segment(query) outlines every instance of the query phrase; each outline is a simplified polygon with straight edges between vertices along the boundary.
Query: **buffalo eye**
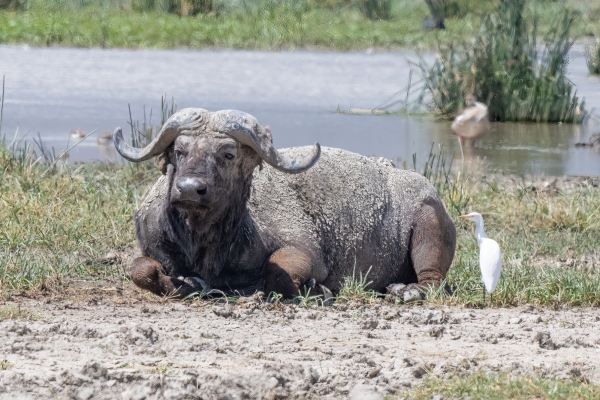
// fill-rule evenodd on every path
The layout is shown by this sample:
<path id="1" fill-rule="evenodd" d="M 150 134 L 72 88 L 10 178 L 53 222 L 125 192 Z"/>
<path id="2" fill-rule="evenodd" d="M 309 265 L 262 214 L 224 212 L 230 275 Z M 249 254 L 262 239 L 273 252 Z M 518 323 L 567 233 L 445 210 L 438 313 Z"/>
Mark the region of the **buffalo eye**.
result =
<path id="1" fill-rule="evenodd" d="M 175 156 L 177 160 L 178 160 L 185 156 L 185 155 L 182 151 L 178 150 L 175 150 Z"/>
<path id="2" fill-rule="evenodd" d="M 225 153 L 224 157 L 228 160 L 230 160 L 234 159 L 235 156 L 231 153 Z"/>

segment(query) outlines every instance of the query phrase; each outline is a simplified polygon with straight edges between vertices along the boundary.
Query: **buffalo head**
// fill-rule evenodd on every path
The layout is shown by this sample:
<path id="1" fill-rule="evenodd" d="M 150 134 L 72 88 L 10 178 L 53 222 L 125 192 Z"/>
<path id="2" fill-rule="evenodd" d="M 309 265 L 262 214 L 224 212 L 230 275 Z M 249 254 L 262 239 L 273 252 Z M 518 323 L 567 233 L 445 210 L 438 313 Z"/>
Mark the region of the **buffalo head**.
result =
<path id="1" fill-rule="evenodd" d="M 235 202 L 246 199 L 250 189 L 252 171 L 263 161 L 282 172 L 297 173 L 307 170 L 317 161 L 320 155 L 320 147 L 317 142 L 309 154 L 301 158 L 289 158 L 277 151 L 273 146 L 269 128 L 262 128 L 253 116 L 239 111 L 227 110 L 212 112 L 197 108 L 186 108 L 172 115 L 152 142 L 143 149 L 130 147 L 123 139 L 122 130 L 117 128 L 114 135 L 114 144 L 119 153 L 127 160 L 137 163 L 159 155 L 159 164 L 163 173 L 170 175 L 170 204 L 184 214 L 196 221 L 201 220 L 211 223 L 211 219 L 217 219 Z"/>

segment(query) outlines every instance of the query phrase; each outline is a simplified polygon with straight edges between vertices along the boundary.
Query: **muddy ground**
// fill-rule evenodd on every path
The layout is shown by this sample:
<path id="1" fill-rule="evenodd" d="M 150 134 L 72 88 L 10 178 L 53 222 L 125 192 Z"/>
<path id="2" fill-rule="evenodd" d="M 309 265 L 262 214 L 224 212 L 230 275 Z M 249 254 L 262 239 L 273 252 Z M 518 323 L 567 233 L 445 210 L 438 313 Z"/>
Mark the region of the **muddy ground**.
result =
<path id="1" fill-rule="evenodd" d="M 576 309 L 550 310 L 527 306 L 509 309 L 482 309 L 421 305 L 395 305 L 383 300 L 366 305 L 351 302 L 318 308 L 266 304 L 259 298 L 245 298 L 233 307 L 213 301 L 199 300 L 181 302 L 157 298 L 140 292 L 129 284 L 124 286 L 79 282 L 77 291 L 13 297 L 0 303 L 6 319 L 0 322 L 0 399 L 366 399 L 401 398 L 427 374 L 445 378 L 481 371 L 501 371 L 545 377 L 560 377 L 600 383 L 600 309 Z"/>

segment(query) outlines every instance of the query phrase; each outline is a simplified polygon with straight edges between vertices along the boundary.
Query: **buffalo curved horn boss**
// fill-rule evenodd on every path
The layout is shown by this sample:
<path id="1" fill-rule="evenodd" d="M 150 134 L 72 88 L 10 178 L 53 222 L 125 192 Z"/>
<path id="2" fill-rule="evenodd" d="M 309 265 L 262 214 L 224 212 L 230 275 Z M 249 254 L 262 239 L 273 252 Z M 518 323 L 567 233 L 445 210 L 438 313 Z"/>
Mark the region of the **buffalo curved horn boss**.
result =
<path id="1" fill-rule="evenodd" d="M 282 154 L 275 149 L 268 135 L 263 132 L 264 128 L 260 127 L 253 116 L 243 112 L 232 110 L 213 112 L 198 108 L 186 108 L 172 115 L 166 122 L 157 136 L 145 148 L 134 148 L 125 142 L 120 126 L 114 132 L 114 146 L 123 158 L 133 162 L 139 162 L 147 160 L 162 153 L 180 134 L 190 134 L 207 130 L 216 131 L 227 135 L 240 143 L 250 147 L 267 163 L 278 170 L 289 173 L 298 173 L 303 172 L 313 166 L 320 157 L 321 149 L 319 143 L 315 143 L 309 154 L 303 157 L 291 158 Z M 257 134 L 257 129 L 262 134 Z"/>

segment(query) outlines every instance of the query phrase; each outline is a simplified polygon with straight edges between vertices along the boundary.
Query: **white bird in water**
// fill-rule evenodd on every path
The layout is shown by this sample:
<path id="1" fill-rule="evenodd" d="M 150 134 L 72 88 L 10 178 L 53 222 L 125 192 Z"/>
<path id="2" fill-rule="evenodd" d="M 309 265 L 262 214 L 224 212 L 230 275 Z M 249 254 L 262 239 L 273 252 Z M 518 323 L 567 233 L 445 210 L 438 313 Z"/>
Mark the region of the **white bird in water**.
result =
<path id="1" fill-rule="evenodd" d="M 474 146 L 475 140 L 481 136 L 489 126 L 488 107 L 482 103 L 476 101 L 476 98 L 472 95 L 468 95 L 465 100 L 466 106 L 456 117 L 451 126 L 453 133 L 459 137 L 463 146 L 466 140 L 471 141 L 471 146 Z"/>
<path id="2" fill-rule="evenodd" d="M 80 129 L 71 129 L 70 134 L 73 139 L 83 140 L 82 139 L 87 135 Z"/>
<path id="3" fill-rule="evenodd" d="M 495 240 L 488 238 L 484 231 L 484 222 L 480 213 L 474 212 L 465 215 L 459 216 L 459 218 L 467 219 L 476 223 L 475 232 L 480 251 L 479 259 L 482 278 L 484 285 L 484 290 L 483 294 L 485 302 L 485 291 L 487 291 L 491 296 L 498 283 L 502 267 L 502 254 L 499 245 Z"/>

